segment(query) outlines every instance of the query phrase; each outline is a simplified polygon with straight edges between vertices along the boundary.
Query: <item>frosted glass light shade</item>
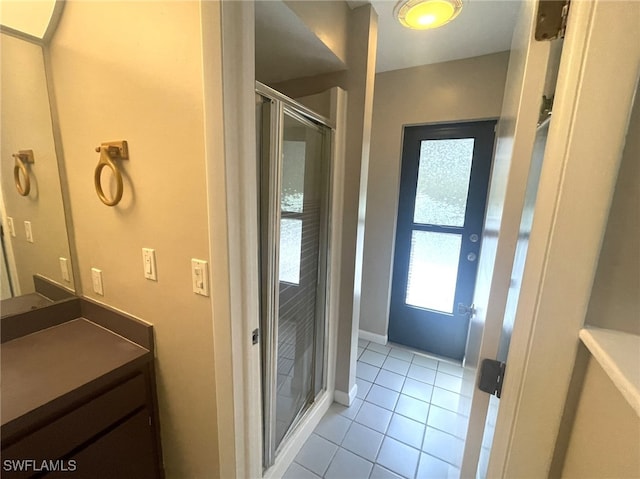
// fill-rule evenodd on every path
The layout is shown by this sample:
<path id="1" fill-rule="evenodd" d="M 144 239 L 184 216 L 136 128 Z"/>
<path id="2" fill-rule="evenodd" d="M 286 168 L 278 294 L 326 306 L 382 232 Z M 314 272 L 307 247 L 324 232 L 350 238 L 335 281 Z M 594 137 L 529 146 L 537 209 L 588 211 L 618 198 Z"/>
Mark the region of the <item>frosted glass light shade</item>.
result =
<path id="1" fill-rule="evenodd" d="M 408 28 L 422 30 L 436 28 L 448 23 L 456 17 L 460 12 L 462 8 L 462 0 L 401 0 L 396 6 L 394 12 L 396 17 L 402 25 Z"/>

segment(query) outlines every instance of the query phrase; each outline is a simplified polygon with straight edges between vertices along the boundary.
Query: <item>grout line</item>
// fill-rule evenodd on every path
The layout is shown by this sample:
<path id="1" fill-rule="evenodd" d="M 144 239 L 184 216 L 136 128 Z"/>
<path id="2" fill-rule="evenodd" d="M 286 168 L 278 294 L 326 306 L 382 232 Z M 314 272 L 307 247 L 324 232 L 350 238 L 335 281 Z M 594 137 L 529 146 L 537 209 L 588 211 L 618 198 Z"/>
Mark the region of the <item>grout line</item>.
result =
<path id="1" fill-rule="evenodd" d="M 449 431 L 440 429 L 428 424 L 429 417 L 434 406 L 467 420 L 468 422 L 468 417 L 441 406 L 435 405 L 431 403 L 436 387 L 453 394 L 466 398 L 458 391 L 453 391 L 435 385 L 435 377 L 433 385 L 419 379 L 410 378 L 414 380 L 431 387 L 431 393 L 428 401 L 417 398 L 403 392 L 408 376 L 408 372 L 403 374 L 396 371 L 384 368 L 383 365 L 378 366 L 362 361 L 358 357 L 357 361 L 377 369 L 375 376 L 372 381 L 361 378 L 357 379 L 371 383 L 370 389 L 367 393 L 364 398 L 360 398 L 362 403 L 353 419 L 345 416 L 339 413 L 338 414 L 351 422 L 339 444 L 318 434 L 316 434 L 337 447 L 329 462 L 327 467 L 323 474 L 323 478 L 331 466 L 339 450 L 343 449 L 361 459 L 373 464 L 369 478 L 373 472 L 373 469 L 377 466 L 398 476 L 402 476 L 385 467 L 377 462 L 382 449 L 382 445 L 387 438 L 391 439 L 418 452 L 418 460 L 414 471 L 413 478 L 417 475 L 420 465 L 422 453 L 445 463 L 459 470 L 459 466 L 445 459 L 423 450 L 424 441 L 426 436 L 427 428 L 446 434 L 464 442 L 464 438 L 460 438 Z M 394 414 L 422 424 L 424 427 L 419 447 L 417 448 L 410 444 L 408 444 L 401 439 L 395 438 L 387 434 L 391 420 L 387 425 L 383 433 L 355 420 L 362 407 L 366 403 L 381 408 L 392 413 L 392 419 Z M 426 368 L 436 372 L 436 377 L 439 372 L 460 379 L 462 379 L 458 376 L 450 374 L 440 369 L 441 362 L 445 362 L 453 365 L 459 365 L 454 362 L 437 358 L 390 343 L 387 347 L 390 348 L 385 354 L 370 348 L 371 342 L 367 342 L 365 346 L 358 346 L 362 348 L 361 356 L 366 350 L 385 356 L 385 363 L 388 358 L 392 358 L 413 365 Z M 347 436 L 353 427 L 354 423 L 362 427 L 379 434 L 383 437 L 373 461 L 358 454 L 342 446 Z M 428 405 L 429 409 L 427 416 L 424 422 L 418 421 L 401 413 L 396 411 L 397 404 L 400 397 L 403 393 L 407 397 Z M 398 395 L 397 399 L 392 410 L 369 401 L 366 398 L 374 384 Z M 394 390 L 376 382 L 382 370 L 402 377 L 402 384 L 399 391 Z M 405 350 L 413 355 L 410 361 L 390 355 L 391 349 Z M 435 369 L 431 367 L 415 363 L 416 357 L 424 357 L 436 361 Z M 294 460 L 299 466 L 305 467 L 298 463 Z"/>

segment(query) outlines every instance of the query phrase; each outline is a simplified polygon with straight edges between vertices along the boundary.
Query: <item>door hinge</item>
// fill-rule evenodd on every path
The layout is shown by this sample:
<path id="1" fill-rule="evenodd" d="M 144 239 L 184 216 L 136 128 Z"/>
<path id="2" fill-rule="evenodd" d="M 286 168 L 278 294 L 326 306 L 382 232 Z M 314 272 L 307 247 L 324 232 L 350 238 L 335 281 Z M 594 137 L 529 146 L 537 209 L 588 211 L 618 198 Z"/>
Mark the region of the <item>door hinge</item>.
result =
<path id="1" fill-rule="evenodd" d="M 252 335 L 252 344 L 254 345 L 258 344 L 260 337 L 260 333 L 259 328 L 257 328 L 253 330 Z"/>
<path id="2" fill-rule="evenodd" d="M 538 3 L 538 10 L 536 20 L 535 40 L 542 41 L 554 40 L 560 38 L 564 38 L 570 5 L 570 0 L 540 0 Z"/>
<path id="3" fill-rule="evenodd" d="M 552 94 L 549 98 L 545 95 L 543 95 L 541 104 L 540 109 L 539 117 L 537 125 L 540 126 L 546 120 L 551 116 L 553 107 L 554 97 Z"/>
<path id="4" fill-rule="evenodd" d="M 478 388 L 483 391 L 496 396 L 500 399 L 506 366 L 506 363 L 490 359 L 482 359 L 480 377 Z"/>

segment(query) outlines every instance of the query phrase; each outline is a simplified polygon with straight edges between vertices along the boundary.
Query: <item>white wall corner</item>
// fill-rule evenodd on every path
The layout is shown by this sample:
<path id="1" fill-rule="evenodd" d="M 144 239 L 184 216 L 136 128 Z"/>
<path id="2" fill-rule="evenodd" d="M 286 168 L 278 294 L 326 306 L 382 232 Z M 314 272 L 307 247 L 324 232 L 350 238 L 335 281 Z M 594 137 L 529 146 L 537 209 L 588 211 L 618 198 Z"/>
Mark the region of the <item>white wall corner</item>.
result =
<path id="1" fill-rule="evenodd" d="M 363 340 L 374 342 L 379 344 L 386 345 L 388 341 L 388 336 L 370 332 L 359 329 L 359 338 Z"/>
<path id="2" fill-rule="evenodd" d="M 334 401 L 345 406 L 349 406 L 353 403 L 356 398 L 357 392 L 357 384 L 354 384 L 348 394 L 347 392 L 336 390 L 334 392 Z"/>

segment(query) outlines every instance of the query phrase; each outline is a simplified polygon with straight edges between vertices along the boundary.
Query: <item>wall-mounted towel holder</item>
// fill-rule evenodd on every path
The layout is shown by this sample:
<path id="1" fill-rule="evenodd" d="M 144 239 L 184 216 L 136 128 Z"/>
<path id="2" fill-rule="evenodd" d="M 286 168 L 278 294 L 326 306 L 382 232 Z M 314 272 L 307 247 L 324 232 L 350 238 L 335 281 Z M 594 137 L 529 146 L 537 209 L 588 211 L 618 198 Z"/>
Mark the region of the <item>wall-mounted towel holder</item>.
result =
<path id="1" fill-rule="evenodd" d="M 35 163 L 33 150 L 21 150 L 17 153 L 12 155 L 15 159 L 14 174 L 15 187 L 20 195 L 25 196 L 29 195 L 31 183 L 29 173 L 26 165 Z M 20 176 L 21 172 L 24 183 L 23 186 Z"/>
<path id="2" fill-rule="evenodd" d="M 123 181 L 121 172 L 113 160 L 125 160 L 129 158 L 127 140 L 120 140 L 122 141 L 103 142 L 100 147 L 96 147 L 95 151 L 100 153 L 100 157 L 94 173 L 94 184 L 97 195 L 104 204 L 108 206 L 115 206 L 120 202 L 123 192 Z M 116 181 L 116 192 L 112 199 L 107 198 L 102 188 L 101 181 L 101 172 L 104 167 L 111 169 Z"/>

